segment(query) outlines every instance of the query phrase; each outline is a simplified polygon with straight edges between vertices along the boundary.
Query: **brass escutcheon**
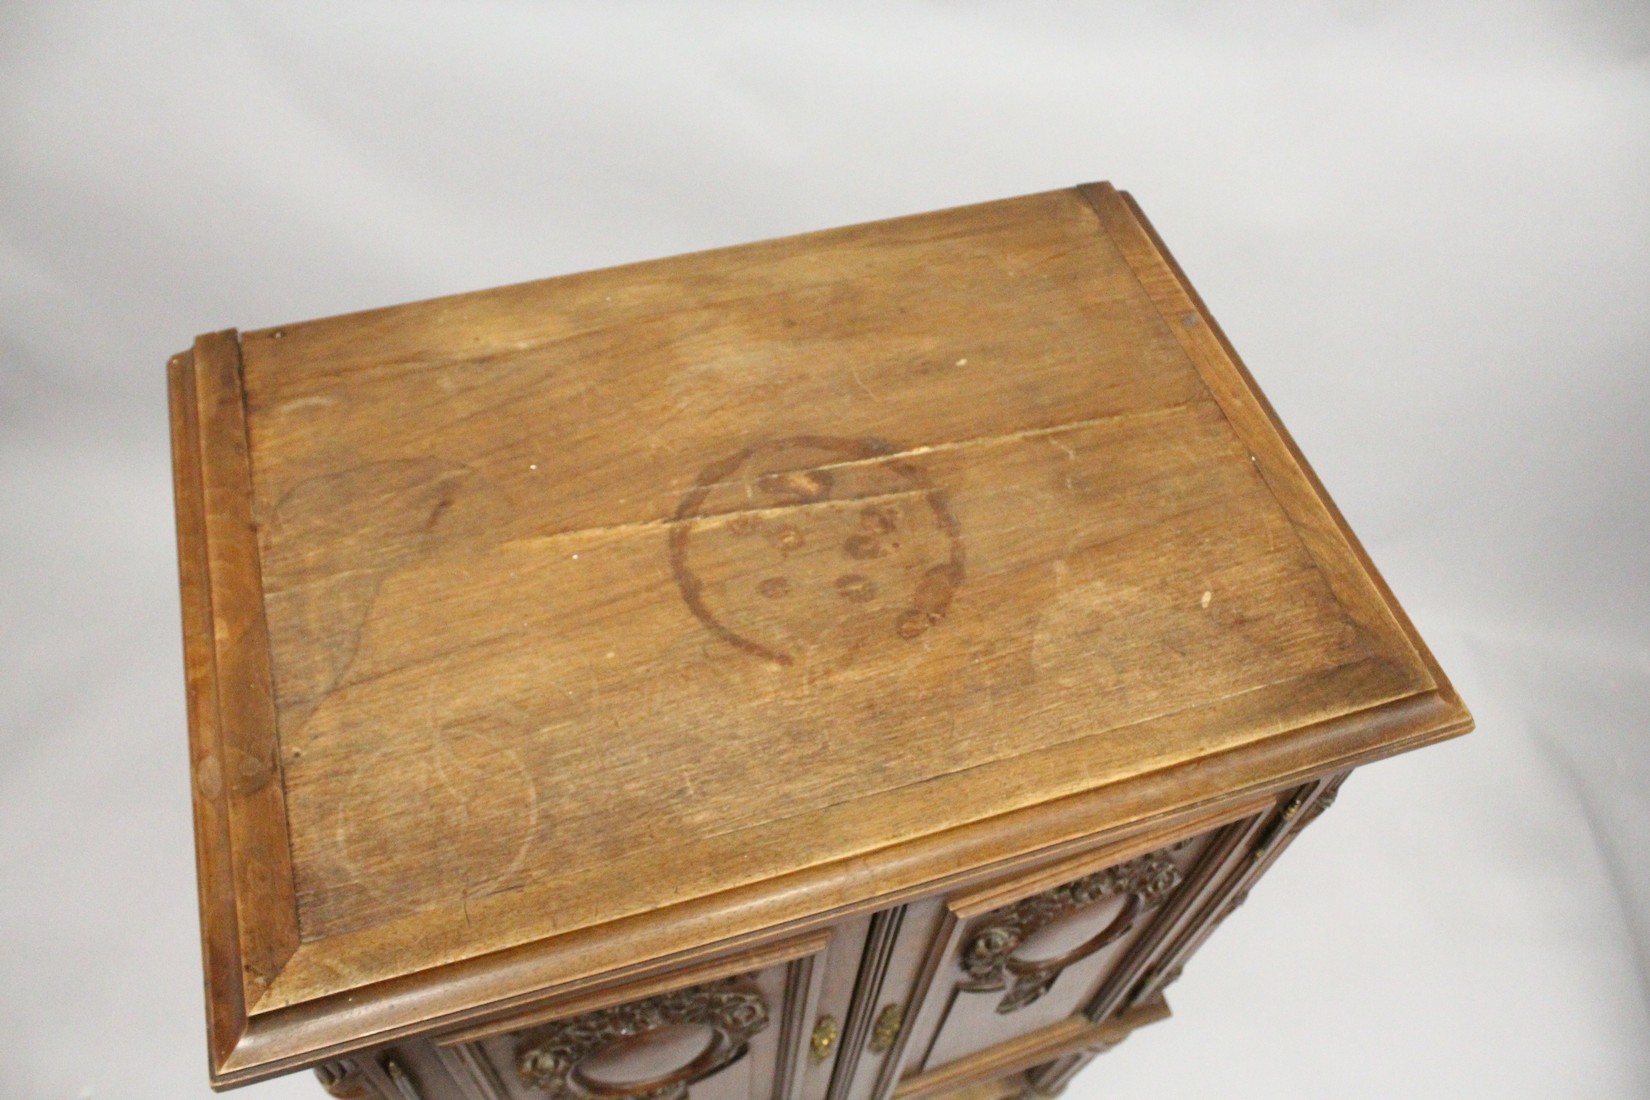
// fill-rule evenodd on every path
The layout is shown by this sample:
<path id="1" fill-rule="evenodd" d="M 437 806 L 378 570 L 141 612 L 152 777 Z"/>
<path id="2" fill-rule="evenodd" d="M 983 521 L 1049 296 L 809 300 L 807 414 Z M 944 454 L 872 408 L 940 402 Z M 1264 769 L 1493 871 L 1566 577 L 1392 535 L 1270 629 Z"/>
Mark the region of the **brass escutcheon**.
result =
<path id="1" fill-rule="evenodd" d="M 831 1014 L 820 1017 L 811 1035 L 809 1059 L 812 1064 L 820 1064 L 828 1057 L 839 1036 L 840 1030 L 838 1022 Z"/>
<path id="2" fill-rule="evenodd" d="M 874 1023 L 868 1048 L 871 1053 L 880 1054 L 886 1053 L 891 1049 L 901 1030 L 904 1014 L 904 1006 L 897 1003 L 890 1003 L 881 1010 Z"/>

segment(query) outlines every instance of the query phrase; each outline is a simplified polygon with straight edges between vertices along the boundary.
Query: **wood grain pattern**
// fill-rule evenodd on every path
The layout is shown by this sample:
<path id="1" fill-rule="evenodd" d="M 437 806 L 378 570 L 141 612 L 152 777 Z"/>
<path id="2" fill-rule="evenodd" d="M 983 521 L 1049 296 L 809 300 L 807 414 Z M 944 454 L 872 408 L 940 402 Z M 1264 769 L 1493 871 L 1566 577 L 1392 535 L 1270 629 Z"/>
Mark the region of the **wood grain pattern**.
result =
<path id="1" fill-rule="evenodd" d="M 1186 325 L 1183 312 L 1180 338 L 1186 343 L 1201 374 L 1243 438 L 1256 450 L 1256 461 L 1282 504 L 1309 535 L 1307 546 L 1327 564 L 1325 575 L 1349 609 L 1367 616 L 1376 629 L 1389 622 L 1397 627 L 1401 643 L 1415 653 L 1437 693 L 1465 716 L 1465 708 L 1389 587 L 1249 370 L 1134 198 L 1104 182 L 1078 187 L 1114 238 L 1129 242 L 1130 261 L 1143 285 L 1156 286 L 1155 299 L 1165 320 L 1184 302 L 1197 317 L 1196 324 Z M 1356 578 L 1363 583 L 1346 584 L 1345 578 Z"/>
<path id="2" fill-rule="evenodd" d="M 1004 865 L 1148 825 L 1466 729 L 1465 712 L 1202 306 L 1125 197 L 1100 185 L 272 329 L 202 338 L 193 356 L 197 488 L 179 459 L 180 533 L 197 496 L 202 534 L 184 557 L 194 741 L 236 753 L 227 796 L 196 794 L 210 974 L 241 968 L 212 987 L 216 1079 L 241 1081 L 432 1025 L 497 1015 L 532 998 L 868 911 Z"/>

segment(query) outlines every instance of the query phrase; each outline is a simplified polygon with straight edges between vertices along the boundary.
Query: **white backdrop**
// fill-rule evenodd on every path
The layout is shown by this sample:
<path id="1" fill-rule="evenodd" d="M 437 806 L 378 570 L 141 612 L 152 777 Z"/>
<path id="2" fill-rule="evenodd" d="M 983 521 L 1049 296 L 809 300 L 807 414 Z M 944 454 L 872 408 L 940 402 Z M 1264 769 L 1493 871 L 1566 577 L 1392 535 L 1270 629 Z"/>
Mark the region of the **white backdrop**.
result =
<path id="1" fill-rule="evenodd" d="M 1105 178 L 1133 191 L 1182 261 L 1478 716 L 1476 735 L 1363 771 L 1171 991 L 1177 1019 L 1135 1036 L 1073 1085 L 1072 1097 L 1643 1097 L 1650 1094 L 1650 5 L 1623 3 L 992 3 L 64 2 L 0 5 L 0 1096 L 30 1098 L 206 1096 L 162 364 L 201 330 L 247 328 Z M 320 1096 L 305 1074 L 249 1088 L 248 1100 Z"/>

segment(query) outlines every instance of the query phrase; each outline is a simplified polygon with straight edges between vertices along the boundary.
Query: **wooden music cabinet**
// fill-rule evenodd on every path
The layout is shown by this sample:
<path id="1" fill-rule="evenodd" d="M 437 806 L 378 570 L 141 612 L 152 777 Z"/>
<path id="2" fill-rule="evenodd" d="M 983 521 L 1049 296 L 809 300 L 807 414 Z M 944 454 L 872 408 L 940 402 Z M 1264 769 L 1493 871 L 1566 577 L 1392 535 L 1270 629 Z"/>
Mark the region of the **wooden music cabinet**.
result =
<path id="1" fill-rule="evenodd" d="M 171 361 L 170 384 L 211 1078 L 221 1088 L 312 1066 L 333 1096 L 400 1100 L 904 1100 L 1048 1095 L 1133 1028 L 1168 1015 L 1163 988 L 1358 764 L 1467 731 L 1468 714 L 1187 281 L 1126 194 L 1095 185 L 265 330 L 209 334 Z"/>

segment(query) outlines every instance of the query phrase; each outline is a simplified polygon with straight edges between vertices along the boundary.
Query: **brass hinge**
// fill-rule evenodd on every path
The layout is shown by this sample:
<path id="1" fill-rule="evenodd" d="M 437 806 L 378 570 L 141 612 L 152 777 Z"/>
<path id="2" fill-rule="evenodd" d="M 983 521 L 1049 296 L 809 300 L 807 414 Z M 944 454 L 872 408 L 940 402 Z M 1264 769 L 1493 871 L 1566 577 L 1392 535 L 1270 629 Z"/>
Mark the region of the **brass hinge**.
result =
<path id="1" fill-rule="evenodd" d="M 1257 863 L 1263 860 L 1282 839 L 1298 815 L 1306 805 L 1312 789 L 1306 788 L 1296 793 L 1283 810 L 1280 816 L 1273 820 L 1254 848 L 1252 854 L 1252 860 Z"/>

